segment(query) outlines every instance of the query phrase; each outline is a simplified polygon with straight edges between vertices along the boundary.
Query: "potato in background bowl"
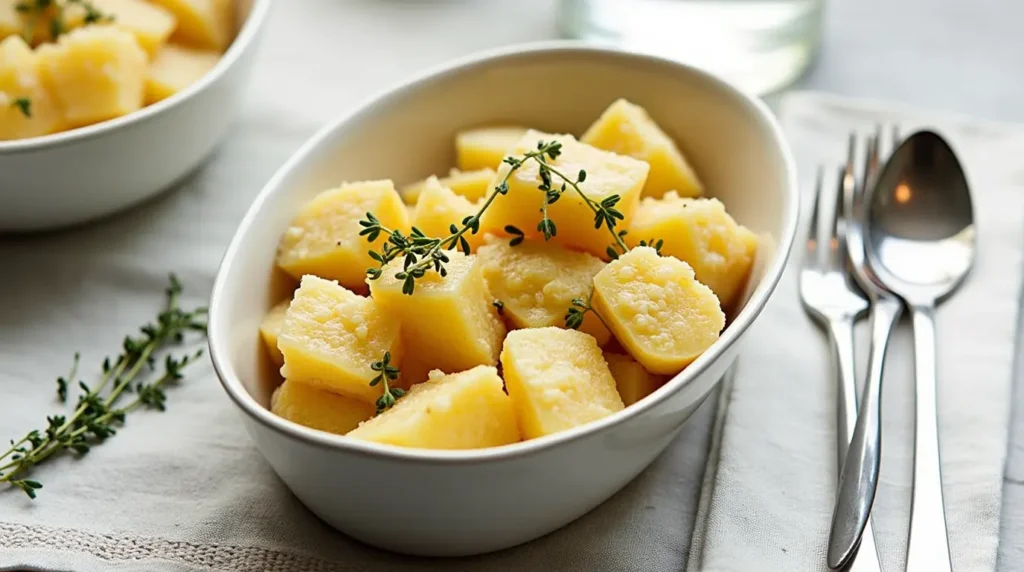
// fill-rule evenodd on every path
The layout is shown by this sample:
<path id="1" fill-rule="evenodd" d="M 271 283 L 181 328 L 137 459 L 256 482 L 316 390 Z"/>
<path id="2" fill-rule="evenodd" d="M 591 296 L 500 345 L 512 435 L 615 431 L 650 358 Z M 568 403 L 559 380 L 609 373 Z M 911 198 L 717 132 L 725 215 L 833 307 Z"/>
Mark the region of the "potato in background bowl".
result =
<path id="1" fill-rule="evenodd" d="M 0 142 L 0 232 L 32 231 L 50 229 L 90 221 L 133 205 L 169 187 L 197 167 L 215 148 L 238 110 L 256 54 L 257 43 L 271 0 L 234 0 L 238 33 L 219 61 L 200 79 L 185 89 L 131 113 L 89 125 L 38 137 Z M 163 97 L 167 93 L 153 93 L 152 98 Z"/>
<path id="2" fill-rule="evenodd" d="M 253 441 L 293 493 L 325 522 L 362 541 L 394 551 L 424 555 L 466 555 L 501 549 L 537 538 L 583 515 L 627 484 L 673 440 L 688 417 L 703 402 L 737 356 L 744 333 L 763 308 L 781 274 L 794 236 L 798 206 L 794 164 L 777 124 L 763 104 L 705 73 L 671 61 L 605 49 L 553 43 L 497 51 L 461 60 L 382 93 L 316 135 L 269 182 L 247 213 L 226 253 L 212 294 L 209 341 L 215 367 L 228 394 L 238 406 Z M 757 274 L 723 336 L 683 371 L 642 401 L 596 422 L 525 442 L 479 450 L 445 451 L 399 448 L 318 432 L 275 416 L 269 410 L 271 394 L 280 380 L 257 333 L 263 317 L 295 284 L 274 268 L 278 240 L 296 213 L 314 194 L 345 181 L 392 179 L 402 186 L 455 165 L 452 141 L 457 132 L 480 125 L 528 125 L 554 133 L 581 133 L 611 102 L 624 97 L 645 107 L 678 143 L 712 196 L 722 200 L 739 223 L 775 239 L 758 264 Z"/>

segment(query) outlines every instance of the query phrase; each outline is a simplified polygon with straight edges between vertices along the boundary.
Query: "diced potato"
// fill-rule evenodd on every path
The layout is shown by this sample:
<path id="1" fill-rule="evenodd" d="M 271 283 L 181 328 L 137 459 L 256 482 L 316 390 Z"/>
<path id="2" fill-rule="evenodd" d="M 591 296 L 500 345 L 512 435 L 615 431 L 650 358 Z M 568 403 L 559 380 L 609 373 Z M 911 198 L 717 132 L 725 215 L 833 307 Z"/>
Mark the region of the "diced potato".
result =
<path id="1" fill-rule="evenodd" d="M 20 36 L 14 35 L 0 41 L 0 140 L 19 139 L 44 135 L 58 131 L 61 127 L 62 119 L 56 102 L 44 84 L 38 68 L 38 58 Z"/>
<path id="2" fill-rule="evenodd" d="M 345 434 L 354 429 L 362 422 L 372 417 L 376 411 L 375 405 L 343 396 L 306 384 L 286 380 L 272 395 L 271 410 L 274 414 L 304 426 L 341 435 Z"/>
<path id="3" fill-rule="evenodd" d="M 512 401 L 504 392 L 502 380 L 494 367 L 479 366 L 467 371 L 448 375 L 435 372 L 429 381 L 416 385 L 391 408 L 364 423 L 347 435 L 351 438 L 399 446 L 432 449 L 469 449 L 499 446 L 518 442 L 520 437 Z"/>
<path id="4" fill-rule="evenodd" d="M 283 355 L 278 347 L 278 338 L 283 328 L 287 309 L 291 300 L 285 300 L 274 306 L 266 315 L 260 325 L 260 333 L 270 356 L 273 362 L 279 367 L 284 366 L 284 359 Z"/>
<path id="5" fill-rule="evenodd" d="M 65 121 L 72 127 L 86 125 L 121 116 L 140 109 L 143 103 L 147 56 L 132 34 L 118 28 L 103 25 L 80 28 L 61 36 L 56 44 L 45 44 L 37 50 L 40 60 L 40 66 L 45 83 L 52 89 L 63 111 Z"/>
<path id="6" fill-rule="evenodd" d="M 549 327 L 545 328 L 514 330 L 505 339 L 501 360 L 506 387 L 515 407 L 523 437 L 529 439 L 555 433 L 605 417 L 623 409 L 624 405 L 615 387 L 615 381 L 594 338 L 588 334 L 574 330 Z"/>
<path id="7" fill-rule="evenodd" d="M 539 140 L 549 142 L 556 140 L 562 143 L 561 154 L 554 160 L 548 159 L 548 163 L 555 169 L 569 177 L 576 178 L 581 170 L 586 170 L 586 177 L 580 188 L 591 200 L 598 203 L 614 194 L 621 198 L 615 206 L 624 216 L 617 228 L 625 229 L 629 226 L 647 175 L 648 164 L 632 158 L 603 151 L 577 141 L 570 135 L 553 135 L 531 130 L 510 151 L 509 155 L 518 156 L 536 149 Z M 528 160 L 508 178 L 508 194 L 497 196 L 481 218 L 481 232 L 504 234 L 505 225 L 513 225 L 525 233 L 529 239 L 543 236 L 537 227 L 541 219 L 540 209 L 545 200 L 545 193 L 537 188 L 541 184 L 537 160 Z M 549 218 L 556 224 L 556 234 L 551 241 L 558 244 L 604 257 L 608 246 L 615 240 L 605 227 L 595 229 L 593 212 L 585 200 L 570 188 L 557 201 L 548 207 Z M 507 176 L 512 166 L 503 163 L 490 186 L 495 187 Z M 561 180 L 553 176 L 553 186 L 561 186 Z"/>
<path id="8" fill-rule="evenodd" d="M 0 0 L 0 41 L 10 36 L 21 34 L 23 30 L 24 23 L 21 16 L 15 7 L 23 0 Z"/>
<path id="9" fill-rule="evenodd" d="M 650 170 L 643 192 L 644 196 L 660 197 L 666 192 L 673 189 L 686 196 L 700 196 L 703 192 L 703 185 L 678 148 L 675 142 L 655 123 L 644 109 L 623 99 L 619 99 L 606 109 L 600 117 L 581 137 L 580 141 L 611 152 L 630 156 L 649 163 Z"/>
<path id="10" fill-rule="evenodd" d="M 412 225 L 420 230 L 427 236 L 439 238 L 444 238 L 450 235 L 450 226 L 454 224 L 461 229 L 464 218 L 477 214 L 480 205 L 472 203 L 464 197 L 456 194 L 449 189 L 442 186 L 436 177 L 429 177 L 425 183 L 414 210 Z M 480 233 L 474 234 L 467 232 L 464 236 L 473 252 L 482 241 L 484 236 Z"/>
<path id="11" fill-rule="evenodd" d="M 149 0 L 154 4 L 161 6 L 173 13 L 177 21 L 177 25 L 171 39 L 196 48 L 224 51 L 233 39 L 234 31 L 234 0 Z"/>
<path id="12" fill-rule="evenodd" d="M 403 281 L 394 276 L 403 269 L 403 260 L 397 259 L 388 264 L 380 278 L 368 281 L 373 299 L 401 324 L 404 352 L 420 357 L 427 369 L 439 369 L 447 373 L 463 371 L 478 365 L 496 365 L 506 330 L 489 295 L 475 256 L 467 256 L 457 251 L 446 251 L 449 261 L 445 266 L 448 275 L 442 277 L 432 269 L 415 282 L 413 295 L 403 294 Z"/>
<path id="13" fill-rule="evenodd" d="M 627 407 L 639 401 L 663 385 L 667 377 L 650 373 L 631 357 L 627 355 L 605 352 L 604 356 L 615 381 L 618 392 L 623 402 Z"/>
<path id="14" fill-rule="evenodd" d="M 146 104 L 157 102 L 185 89 L 200 79 L 218 63 L 220 56 L 217 52 L 192 49 L 170 44 L 159 49 L 150 65 L 146 81 Z"/>
<path id="15" fill-rule="evenodd" d="M 281 239 L 277 261 L 281 268 L 297 278 L 310 274 L 338 281 L 342 286 L 357 291 L 365 291 L 365 270 L 378 265 L 369 255 L 370 249 L 380 249 L 387 236 L 382 234 L 373 244 L 359 234 L 362 229 L 358 223 L 370 211 L 386 227 L 407 232 L 409 228 L 408 212 L 390 180 L 345 183 L 338 188 L 322 192 L 307 203 L 293 220 Z"/>
<path id="16" fill-rule="evenodd" d="M 333 282 L 307 274 L 302 280 L 286 312 L 284 323 L 277 344 L 285 361 L 281 373 L 285 379 L 305 383 L 372 404 L 383 394 L 383 384 L 372 387 L 368 383 L 378 374 L 371 369 L 371 364 L 380 360 L 386 351 L 393 352 L 392 363 L 400 363 L 399 325 L 395 319 L 382 310 L 374 300 L 357 295 Z"/>
<path id="17" fill-rule="evenodd" d="M 489 185 L 494 177 L 495 171 L 490 168 L 464 172 L 457 169 L 451 169 L 448 176 L 438 179 L 442 186 L 450 189 L 456 194 L 464 197 L 471 202 L 475 202 L 487 196 L 490 189 Z M 429 179 L 406 186 L 401 192 L 404 201 L 408 204 L 415 205 L 422 191 Z"/>
<path id="18" fill-rule="evenodd" d="M 490 127 L 465 130 L 458 133 L 455 140 L 457 168 L 464 171 L 469 171 L 489 168 L 496 169 L 511 148 L 516 145 L 520 138 L 527 132 L 527 128 L 512 126 Z"/>
<path id="19" fill-rule="evenodd" d="M 713 291 L 696 280 L 692 268 L 684 262 L 670 256 L 661 256 L 651 247 L 636 247 L 610 263 L 595 276 L 592 304 L 630 355 L 652 373 L 670 375 L 678 373 L 718 339 L 725 322 L 725 316 Z"/>
<path id="20" fill-rule="evenodd" d="M 105 16 L 113 17 L 113 25 L 132 33 L 140 44 L 150 55 L 155 54 L 160 47 L 167 41 L 176 25 L 176 19 L 173 13 L 157 5 L 141 0 L 90 0 L 93 7 Z"/>
<path id="21" fill-rule="evenodd" d="M 479 248 L 477 255 L 491 295 L 503 304 L 503 317 L 516 328 L 565 327 L 565 317 L 575 298 L 587 299 L 593 287 L 593 278 L 606 264 L 588 253 L 570 251 L 556 245 L 542 241 L 526 241 L 516 246 L 510 246 L 508 240 L 491 237 L 487 244 Z M 594 313 L 586 313 L 580 330 L 592 335 L 602 347 L 612 336 Z"/>
<path id="22" fill-rule="evenodd" d="M 646 198 L 642 200 L 625 239 L 632 246 L 640 240 L 660 239 L 664 241 L 660 251 L 663 255 L 672 256 L 686 262 L 692 267 L 697 279 L 715 292 L 724 308 L 731 308 L 747 282 L 758 246 L 757 236 L 745 227 L 738 225 L 726 211 L 724 205 L 716 199 L 697 199 L 681 198 L 674 192 L 668 192 L 660 199 Z"/>

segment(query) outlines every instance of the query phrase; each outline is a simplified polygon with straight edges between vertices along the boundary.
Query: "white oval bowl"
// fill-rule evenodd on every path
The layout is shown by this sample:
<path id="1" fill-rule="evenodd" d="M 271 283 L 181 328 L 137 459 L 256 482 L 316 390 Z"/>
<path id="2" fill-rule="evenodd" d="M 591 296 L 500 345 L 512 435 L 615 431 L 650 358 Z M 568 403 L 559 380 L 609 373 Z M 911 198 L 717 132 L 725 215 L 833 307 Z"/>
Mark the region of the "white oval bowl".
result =
<path id="1" fill-rule="evenodd" d="M 795 233 L 799 200 L 794 165 L 777 123 L 763 104 L 704 72 L 653 57 L 554 42 L 490 52 L 453 63 L 380 94 L 316 134 L 273 177 L 250 208 L 226 252 L 212 293 L 209 336 L 213 363 L 227 393 L 235 403 L 256 446 L 295 495 L 318 517 L 358 540 L 393 551 L 419 555 L 468 555 L 506 548 L 542 536 L 585 514 L 627 484 L 664 449 L 733 363 L 745 332 L 761 311 L 779 279 Z M 438 451 L 401 448 L 353 440 L 307 428 L 270 414 L 266 406 L 278 380 L 257 334 L 264 312 L 287 295 L 293 284 L 274 268 L 275 250 L 280 236 L 303 202 L 345 180 L 392 178 L 399 185 L 447 170 L 453 163 L 453 136 L 459 129 L 491 123 L 517 123 L 553 132 L 579 133 L 619 96 L 645 106 L 668 133 L 676 138 L 714 196 L 721 198 L 739 221 L 774 238 L 754 289 L 719 341 L 680 374 L 644 400 L 612 416 L 555 435 L 503 447 L 466 451 Z"/>
<path id="2" fill-rule="evenodd" d="M 256 47 L 271 0 L 237 0 L 238 34 L 215 67 L 196 83 L 166 99 L 121 117 L 92 125 L 36 138 L 0 142 L 0 232 L 19 232 L 48 230 L 91 221 L 134 205 L 168 188 L 191 172 L 214 150 L 239 108 L 255 58 Z"/>

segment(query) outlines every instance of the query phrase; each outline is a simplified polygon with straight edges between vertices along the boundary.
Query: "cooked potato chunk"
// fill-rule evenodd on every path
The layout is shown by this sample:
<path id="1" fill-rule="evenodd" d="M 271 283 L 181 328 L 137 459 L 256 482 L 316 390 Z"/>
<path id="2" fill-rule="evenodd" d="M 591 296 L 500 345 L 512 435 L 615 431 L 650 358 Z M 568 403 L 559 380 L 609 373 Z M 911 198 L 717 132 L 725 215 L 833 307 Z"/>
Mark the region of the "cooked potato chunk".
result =
<path id="1" fill-rule="evenodd" d="M 371 364 L 381 359 L 386 351 L 393 351 L 392 362 L 399 363 L 399 326 L 396 320 L 382 311 L 374 300 L 362 297 L 340 286 L 335 282 L 307 274 L 302 280 L 286 312 L 283 326 L 277 344 L 285 359 L 281 372 L 285 379 L 312 385 L 373 404 L 383 392 L 383 385 L 370 386 L 369 381 L 377 375 L 371 368 Z"/>
<path id="2" fill-rule="evenodd" d="M 172 38 L 192 47 L 224 51 L 233 39 L 234 29 L 234 0 L 150 0 L 155 4 L 159 5 L 173 13 L 178 21 Z"/>
<path id="3" fill-rule="evenodd" d="M 192 49 L 174 45 L 166 45 L 157 52 L 149 68 L 146 81 L 146 103 L 151 104 L 171 96 L 185 89 L 200 79 L 218 63 L 220 56 L 217 52 Z"/>
<path id="4" fill-rule="evenodd" d="M 112 17 L 114 25 L 132 33 L 143 48 L 152 56 L 169 38 L 176 25 L 176 19 L 173 13 L 157 5 L 141 0 L 90 0 L 93 6 L 103 15 Z"/>
<path id="5" fill-rule="evenodd" d="M 284 359 L 283 355 L 278 347 L 278 338 L 283 328 L 287 309 L 291 300 L 285 300 L 276 305 L 267 313 L 260 325 L 260 332 L 269 354 L 273 362 L 279 367 L 284 365 Z"/>
<path id="6" fill-rule="evenodd" d="M 0 140 L 17 139 L 44 135 L 58 131 L 62 121 L 61 114 L 54 99 L 47 90 L 40 75 L 38 59 L 29 46 L 18 36 L 11 36 L 0 42 Z"/>
<path id="7" fill-rule="evenodd" d="M 620 98 L 609 106 L 594 124 L 585 132 L 580 141 L 601 149 L 628 156 L 647 162 L 651 167 L 643 191 L 643 195 L 658 197 L 673 189 L 686 196 L 700 196 L 703 192 L 703 186 L 675 143 L 650 117 L 645 109 Z"/>
<path id="8" fill-rule="evenodd" d="M 450 235 L 450 226 L 454 224 L 461 229 L 464 219 L 477 213 L 479 206 L 456 194 L 452 190 L 442 186 L 436 177 L 430 177 L 425 183 L 414 210 L 412 225 L 430 237 L 443 238 Z M 472 234 L 467 232 L 464 236 L 473 252 L 483 239 L 483 234 Z"/>
<path id="9" fill-rule="evenodd" d="M 526 241 L 514 247 L 509 245 L 509 240 L 493 238 L 477 252 L 481 267 L 491 295 L 503 305 L 502 314 L 514 328 L 564 327 L 566 314 L 575 298 L 588 298 L 593 286 L 593 278 L 606 264 L 588 253 L 570 251 L 556 245 L 542 241 Z M 594 313 L 587 313 L 580 330 L 592 335 L 602 347 L 612 336 Z"/>
<path id="10" fill-rule="evenodd" d="M 717 340 L 725 322 L 725 316 L 713 291 L 696 280 L 692 268 L 684 262 L 669 256 L 661 256 L 651 247 L 636 247 L 609 264 L 595 276 L 592 306 L 603 318 L 619 341 L 636 360 L 652 373 L 671 375 L 680 371 Z"/>
<path id="11" fill-rule="evenodd" d="M 272 395 L 270 411 L 284 418 L 304 426 L 341 435 L 353 430 L 362 422 L 372 417 L 376 410 L 375 406 L 365 402 L 353 399 L 309 385 L 286 380 Z"/>
<path id="12" fill-rule="evenodd" d="M 447 177 L 437 179 L 442 186 L 448 188 L 457 195 L 463 196 L 471 202 L 476 202 L 488 195 L 490 189 L 489 185 L 493 178 L 495 171 L 490 168 L 464 172 L 457 169 L 452 169 Z M 402 190 L 403 200 L 408 204 L 415 205 L 428 181 L 428 179 L 409 185 Z"/>
<path id="13" fill-rule="evenodd" d="M 347 435 L 351 438 L 406 447 L 434 449 L 468 449 L 498 446 L 518 442 L 520 438 L 512 402 L 504 392 L 502 381 L 494 367 L 479 366 L 467 371 L 450 375 L 434 372 L 429 381 L 416 385 L 391 408 L 364 423 Z"/>
<path id="14" fill-rule="evenodd" d="M 627 355 L 605 352 L 604 356 L 615 381 L 618 392 L 625 406 L 631 405 L 642 399 L 664 384 L 668 377 L 650 373 L 631 357 Z"/>
<path id="15" fill-rule="evenodd" d="M 378 280 L 368 280 L 373 299 L 401 325 L 404 351 L 408 354 L 417 355 L 427 369 L 439 369 L 447 373 L 463 371 L 478 365 L 496 365 L 505 333 L 505 327 L 493 306 L 475 256 L 468 256 L 456 251 L 446 251 L 449 261 L 446 265 L 447 275 L 442 277 L 432 269 L 415 282 L 415 289 L 412 295 L 403 293 L 403 281 L 394 276 L 404 268 L 402 259 L 391 261 Z"/>
<path id="16" fill-rule="evenodd" d="M 596 342 L 591 335 L 578 331 L 550 327 L 535 329 L 526 329 L 510 332 L 504 343 L 501 359 L 507 390 L 514 404 L 524 438 L 534 438 L 555 433 L 602 418 L 622 409 L 624 405 L 615 387 L 615 382 Z"/>
<path id="17" fill-rule="evenodd" d="M 486 169 L 496 169 L 506 154 L 526 132 L 526 128 L 508 126 L 510 127 L 490 127 L 465 130 L 458 133 L 455 139 L 457 168 L 463 171 Z"/>
<path id="18" fill-rule="evenodd" d="M 556 140 L 562 143 L 561 154 L 555 159 L 547 159 L 550 165 L 566 176 L 575 179 L 581 169 L 586 171 L 585 181 L 580 184 L 581 189 L 592 201 L 599 202 L 614 194 L 621 198 L 615 206 L 624 216 L 618 228 L 627 229 L 640 198 L 640 193 L 647 175 L 648 165 L 635 159 L 607 152 L 578 142 L 570 135 L 553 135 L 531 130 L 510 151 L 509 155 L 518 156 L 537 149 L 538 140 L 549 142 Z M 498 196 L 481 218 L 481 232 L 504 234 L 506 225 L 513 225 L 525 233 L 528 238 L 543 237 L 538 227 L 541 217 L 540 209 L 545 199 L 545 193 L 537 188 L 541 184 L 537 161 L 528 160 L 508 178 L 508 194 Z M 555 203 L 548 206 L 548 216 L 556 224 L 556 234 L 551 241 L 567 247 L 588 252 L 603 257 L 613 240 L 606 228 L 595 228 L 593 212 L 587 202 L 570 188 Z M 495 187 L 507 176 L 512 166 L 503 163 L 490 186 Z M 553 186 L 561 186 L 561 180 L 553 176 Z"/>
<path id="19" fill-rule="evenodd" d="M 681 198 L 674 192 L 668 192 L 660 199 L 646 198 L 642 200 L 626 238 L 628 244 L 634 245 L 640 240 L 663 239 L 664 243 L 660 251 L 664 255 L 672 256 L 686 262 L 692 267 L 697 279 L 715 292 L 723 307 L 729 309 L 743 290 L 748 279 L 758 246 L 757 235 L 736 223 L 717 199 L 695 199 Z"/>
<path id="20" fill-rule="evenodd" d="M 44 81 L 53 91 L 62 109 L 65 121 L 72 126 L 82 126 L 121 116 L 141 108 L 143 103 L 147 56 L 132 33 L 110 26 L 90 26 L 75 30 L 60 37 L 56 44 L 45 44 L 37 50 Z"/>
<path id="21" fill-rule="evenodd" d="M 338 188 L 322 192 L 305 205 L 293 220 L 281 239 L 277 259 L 279 267 L 297 278 L 310 274 L 338 281 L 342 286 L 357 291 L 365 291 L 365 270 L 375 264 L 368 251 L 378 247 L 388 237 L 381 235 L 373 244 L 358 233 L 362 230 L 358 222 L 371 212 L 388 228 L 409 231 L 408 213 L 391 180 L 345 183 Z"/>
<path id="22" fill-rule="evenodd" d="M 0 40 L 6 39 L 7 37 L 20 34 L 23 28 L 23 21 L 18 12 L 16 6 L 23 0 L 0 0 Z"/>

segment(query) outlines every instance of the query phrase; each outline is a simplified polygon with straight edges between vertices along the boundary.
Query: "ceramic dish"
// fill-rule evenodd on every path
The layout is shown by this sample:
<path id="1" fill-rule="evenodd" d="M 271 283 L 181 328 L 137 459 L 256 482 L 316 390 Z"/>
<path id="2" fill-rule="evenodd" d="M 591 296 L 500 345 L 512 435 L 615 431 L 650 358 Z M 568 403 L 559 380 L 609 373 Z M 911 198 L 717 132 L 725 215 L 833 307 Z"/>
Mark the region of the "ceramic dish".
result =
<path id="1" fill-rule="evenodd" d="M 0 232 L 36 231 L 61 227 L 93 220 L 133 205 L 169 187 L 196 168 L 213 150 L 237 112 L 255 59 L 256 46 L 271 0 L 238 0 L 236 21 L 241 23 L 235 39 L 216 66 L 194 85 L 164 100 L 124 116 L 89 126 L 35 138 L 0 142 Z"/>
<path id="2" fill-rule="evenodd" d="M 251 206 L 226 252 L 213 292 L 209 330 L 213 361 L 224 388 L 238 408 L 256 446 L 295 495 L 319 517 L 350 536 L 384 549 L 420 555 L 465 555 L 503 549 L 542 536 L 585 514 L 631 481 L 673 440 L 686 420 L 718 383 L 739 353 L 744 334 L 764 307 L 780 276 L 795 233 L 798 199 L 794 164 L 777 124 L 764 104 L 706 73 L 666 60 L 605 49 L 550 43 L 488 53 L 453 63 L 378 95 L 316 134 L 280 169 Z M 447 169 L 453 162 L 452 137 L 459 129 L 488 124 L 521 123 L 551 132 L 578 133 L 611 102 L 622 96 L 645 107 L 678 142 L 714 197 L 720 198 L 740 223 L 775 240 L 764 252 L 743 306 L 717 342 L 686 369 L 646 399 L 610 417 L 560 433 L 512 445 L 481 450 L 453 451 L 406 449 L 353 440 L 303 427 L 273 415 L 267 408 L 273 388 L 280 380 L 263 349 L 257 331 L 264 313 L 294 286 L 274 268 L 277 242 L 298 209 L 317 192 L 346 180 L 392 178 L 399 186 Z"/>

